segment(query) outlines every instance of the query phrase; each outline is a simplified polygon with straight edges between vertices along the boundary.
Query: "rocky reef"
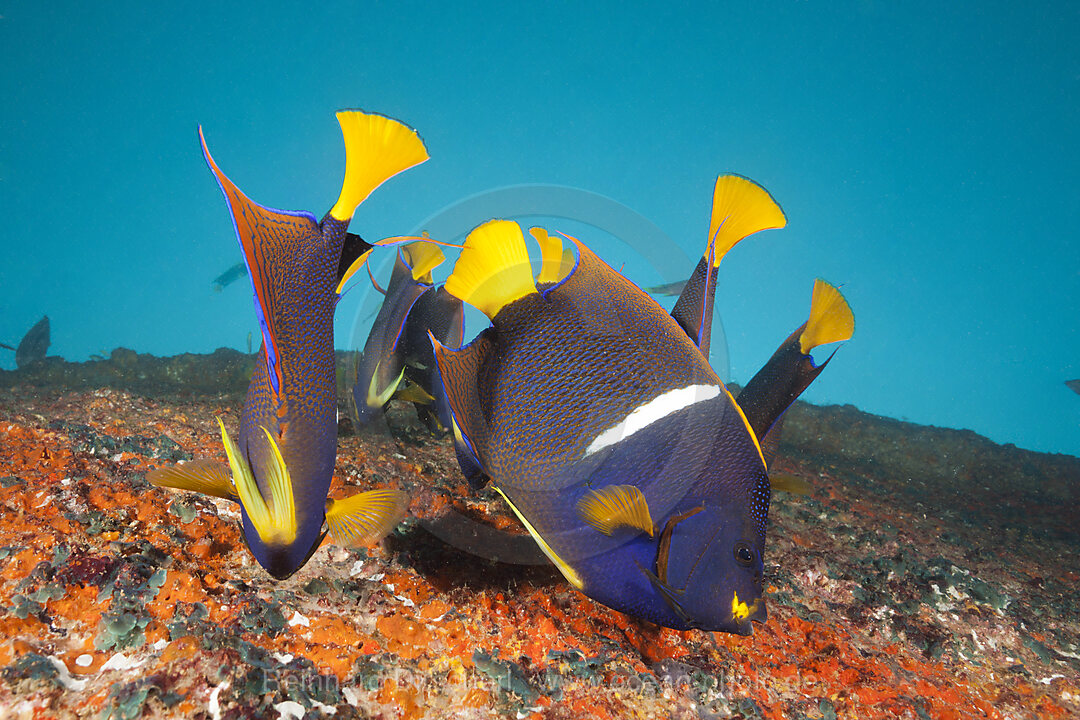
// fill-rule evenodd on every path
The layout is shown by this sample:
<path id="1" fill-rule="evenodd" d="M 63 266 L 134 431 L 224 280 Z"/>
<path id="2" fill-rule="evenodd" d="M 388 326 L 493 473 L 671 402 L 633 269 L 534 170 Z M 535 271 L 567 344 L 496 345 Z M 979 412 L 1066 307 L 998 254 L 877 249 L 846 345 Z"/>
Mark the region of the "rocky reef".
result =
<path id="1" fill-rule="evenodd" d="M 972 433 L 913 425 L 842 407 L 795 406 L 788 416 L 777 469 L 810 482 L 811 495 L 774 495 L 766 560 L 769 619 L 749 637 L 657 628 L 603 607 L 573 590 L 540 554 L 497 495 L 467 490 L 446 439 L 431 436 L 407 406 L 393 407 L 384 426 L 357 434 L 343 421 L 332 496 L 389 485 L 411 493 L 411 517 L 379 546 L 352 551 L 326 543 L 294 577 L 276 583 L 250 558 L 237 527 L 238 511 L 227 502 L 152 488 L 143 477 L 150 467 L 195 457 L 224 457 L 214 416 L 235 427 L 252 356 L 229 351 L 160 359 L 119 349 L 107 360 L 71 364 L 51 357 L 0 378 L 0 716 L 15 718 L 497 718 L 1064 718 L 1080 716 L 1080 526 L 1080 460 L 997 445 Z"/>

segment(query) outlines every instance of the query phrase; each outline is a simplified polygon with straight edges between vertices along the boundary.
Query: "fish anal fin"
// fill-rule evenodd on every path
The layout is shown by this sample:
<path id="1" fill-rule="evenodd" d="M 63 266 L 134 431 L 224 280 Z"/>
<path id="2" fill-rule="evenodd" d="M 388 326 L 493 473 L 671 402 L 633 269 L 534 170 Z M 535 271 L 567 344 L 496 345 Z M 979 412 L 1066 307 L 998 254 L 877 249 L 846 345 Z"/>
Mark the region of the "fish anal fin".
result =
<path id="1" fill-rule="evenodd" d="M 514 301 L 537 291 L 522 231 L 516 222 L 504 220 L 490 220 L 470 232 L 445 286 L 449 293 L 483 312 L 490 319 L 494 319 L 500 310 Z"/>
<path id="2" fill-rule="evenodd" d="M 343 110 L 336 114 L 342 131 L 346 153 L 346 170 L 339 199 L 330 211 L 331 216 L 340 221 L 348 221 L 362 202 L 381 184 L 395 175 L 427 160 L 429 156 L 423 142 L 415 130 L 392 118 L 358 110 Z"/>
<path id="3" fill-rule="evenodd" d="M 678 322 L 692 342 L 708 357 L 710 343 L 716 280 L 718 271 L 716 267 L 710 264 L 708 255 L 700 260 L 689 280 L 685 284 L 671 313 L 672 317 Z"/>
<path id="4" fill-rule="evenodd" d="M 812 294 L 810 316 L 799 338 L 801 352 L 806 356 L 812 349 L 821 345 L 848 340 L 852 337 L 854 329 L 854 317 L 849 305 L 838 289 L 821 279 L 816 279 Z"/>
<path id="5" fill-rule="evenodd" d="M 345 499 L 328 501 L 329 506 L 326 512 L 326 519 L 330 535 L 336 544 L 346 547 L 355 547 L 371 545 L 379 541 L 389 534 L 404 517 L 408 508 L 409 498 L 404 492 L 392 489 L 377 489 L 359 493 Z"/>
<path id="6" fill-rule="evenodd" d="M 219 461 L 206 459 L 201 459 L 162 468 L 157 468 L 147 473 L 146 479 L 155 486 L 180 490 L 196 492 L 206 495 L 239 502 L 236 490 L 229 478 L 227 465 Z"/>
<path id="7" fill-rule="evenodd" d="M 815 363 L 809 352 L 820 344 L 845 340 L 851 337 L 854 327 L 853 315 L 846 301 L 834 287 L 818 279 L 815 283 L 811 304 L 810 319 L 789 335 L 763 367 L 753 376 L 740 393 L 738 401 L 755 432 L 761 437 L 771 433 L 771 429 L 787 409 L 824 369 L 833 356 L 820 363 Z"/>
<path id="8" fill-rule="evenodd" d="M 590 490 L 577 502 L 577 511 L 585 522 L 605 535 L 612 535 L 615 530 L 621 527 L 629 527 L 645 532 L 651 537 L 654 533 L 653 523 L 646 499 L 638 487 L 631 485 L 615 485 Z"/>

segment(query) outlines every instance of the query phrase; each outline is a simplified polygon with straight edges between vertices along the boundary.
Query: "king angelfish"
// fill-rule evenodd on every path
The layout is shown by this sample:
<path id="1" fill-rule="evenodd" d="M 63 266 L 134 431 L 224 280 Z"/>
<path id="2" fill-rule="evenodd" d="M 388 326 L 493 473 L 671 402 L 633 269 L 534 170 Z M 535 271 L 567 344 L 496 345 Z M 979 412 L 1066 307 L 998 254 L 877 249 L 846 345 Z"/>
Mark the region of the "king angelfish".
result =
<path id="1" fill-rule="evenodd" d="M 673 316 L 574 238 L 577 262 L 568 265 L 560 243 L 534 227 L 544 264 L 534 279 L 522 231 L 516 223 L 494 219 L 471 232 L 445 288 L 485 313 L 493 325 L 457 352 L 432 339 L 451 413 L 451 425 L 461 470 L 476 486 L 489 480 L 572 586 L 612 608 L 671 628 L 717 630 L 745 634 L 767 615 L 762 594 L 765 535 L 771 492 L 765 460 L 754 426 L 710 366 L 705 356 L 718 261 L 739 240 L 759 230 L 784 226 L 785 216 L 767 191 L 751 181 L 734 175 L 717 179 L 709 240 L 699 271 L 688 281 Z M 841 332 L 815 338 L 816 343 L 845 339 Z M 755 407 L 773 408 L 767 388 Z M 773 424 L 761 409 L 760 427 Z M 778 375 L 788 379 L 793 373 L 777 366 Z"/>
<path id="2" fill-rule="evenodd" d="M 415 241 L 399 249 L 393 271 L 384 293 L 385 297 L 367 338 L 357 369 L 352 391 L 356 417 L 362 425 L 381 415 L 390 398 L 412 401 L 421 420 L 433 430 L 448 423 L 448 411 L 435 384 L 435 364 L 429 332 L 442 344 L 458 347 L 462 344 L 463 318 L 463 303 L 433 282 L 432 271 L 446 259 L 439 247 L 428 242 Z"/>
<path id="3" fill-rule="evenodd" d="M 253 203 L 219 170 L 198 130 L 205 158 L 224 194 L 252 284 L 263 344 L 243 406 L 238 438 L 234 441 L 218 418 L 228 463 L 202 460 L 155 471 L 148 477 L 156 485 L 198 491 L 239 502 L 245 541 L 256 559 L 274 578 L 285 579 L 303 565 L 329 532 L 339 544 L 365 544 L 381 538 L 401 520 L 408 498 L 395 490 L 373 490 L 339 501 L 327 500 L 336 456 L 336 389 L 333 318 L 341 287 L 371 251 L 371 245 L 346 230 L 356 207 L 385 180 L 429 158 L 417 133 L 394 119 L 355 110 L 337 113 L 346 148 L 345 176 L 339 199 L 320 222 L 310 213 L 275 210 Z"/>

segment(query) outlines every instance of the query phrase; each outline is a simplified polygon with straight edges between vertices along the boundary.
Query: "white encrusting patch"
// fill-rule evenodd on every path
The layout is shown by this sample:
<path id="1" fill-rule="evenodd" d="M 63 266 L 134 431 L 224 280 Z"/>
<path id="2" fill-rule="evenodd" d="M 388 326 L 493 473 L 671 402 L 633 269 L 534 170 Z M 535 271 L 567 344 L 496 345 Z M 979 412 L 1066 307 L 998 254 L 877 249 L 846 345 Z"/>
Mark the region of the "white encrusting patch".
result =
<path id="1" fill-rule="evenodd" d="M 586 457 L 604 448 L 614 444 L 645 428 L 655 422 L 691 405 L 717 397 L 722 389 L 717 385 L 693 385 L 688 387 L 668 391 L 636 408 L 627 415 L 621 422 L 602 432 L 594 439 L 585 452 Z"/>

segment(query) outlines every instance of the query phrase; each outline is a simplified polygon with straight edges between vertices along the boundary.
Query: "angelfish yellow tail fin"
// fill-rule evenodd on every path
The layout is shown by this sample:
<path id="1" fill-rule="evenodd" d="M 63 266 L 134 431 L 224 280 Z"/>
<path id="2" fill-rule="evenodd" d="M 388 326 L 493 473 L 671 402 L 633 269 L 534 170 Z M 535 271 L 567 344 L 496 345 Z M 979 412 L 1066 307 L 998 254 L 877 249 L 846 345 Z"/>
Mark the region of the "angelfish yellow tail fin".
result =
<path id="1" fill-rule="evenodd" d="M 427 160 L 429 156 L 423 143 L 415 130 L 392 118 L 356 110 L 346 110 L 336 113 L 343 135 L 346 152 L 346 164 L 345 175 L 339 199 L 330 211 L 336 220 L 346 221 L 351 218 L 357 206 L 364 201 L 373 190 L 393 176 Z"/>
<path id="2" fill-rule="evenodd" d="M 445 285 L 447 292 L 482 311 L 492 320 L 502 308 L 520 298 L 537 291 L 522 231 L 517 222 L 502 220 L 491 220 L 470 232 L 454 268 Z"/>
<path id="3" fill-rule="evenodd" d="M 407 495 L 401 491 L 389 489 L 377 489 L 358 494 L 342 500 L 331 500 L 325 516 L 331 537 L 336 544 L 347 547 L 371 545 L 385 537 L 405 516 L 409 500 Z"/>
<path id="4" fill-rule="evenodd" d="M 715 238 L 713 253 L 713 267 L 718 266 L 722 258 L 733 246 L 746 237 L 761 230 L 783 228 L 786 224 L 786 219 L 782 210 L 766 189 L 749 179 L 738 175 L 720 175 L 715 184 L 709 236 L 710 242 Z"/>
<path id="5" fill-rule="evenodd" d="M 821 279 L 817 279 L 813 288 L 810 317 L 800 337 L 800 351 L 805 355 L 817 346 L 847 340 L 852 337 L 854 328 L 854 317 L 849 305 L 838 289 Z"/>

